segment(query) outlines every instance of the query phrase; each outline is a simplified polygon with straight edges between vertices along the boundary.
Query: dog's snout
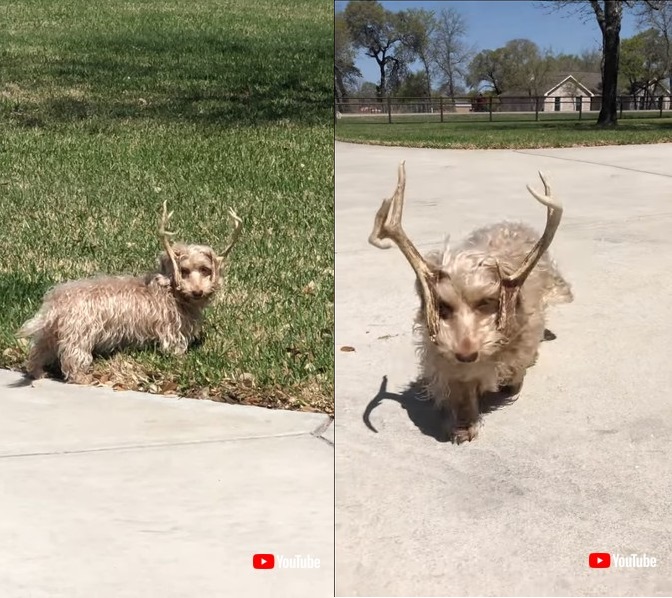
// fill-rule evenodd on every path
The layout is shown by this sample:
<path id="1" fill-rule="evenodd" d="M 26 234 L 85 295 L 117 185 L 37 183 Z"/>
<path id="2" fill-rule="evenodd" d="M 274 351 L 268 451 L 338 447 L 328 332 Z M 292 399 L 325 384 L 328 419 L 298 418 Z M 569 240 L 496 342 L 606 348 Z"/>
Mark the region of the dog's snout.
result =
<path id="1" fill-rule="evenodd" d="M 455 354 L 456 359 L 461 362 L 468 363 L 475 362 L 478 357 L 478 352 L 465 353 L 457 352 Z"/>
<path id="2" fill-rule="evenodd" d="M 203 296 L 203 291 L 201 290 L 193 290 L 192 292 L 192 296 L 196 298 L 199 298 Z"/>

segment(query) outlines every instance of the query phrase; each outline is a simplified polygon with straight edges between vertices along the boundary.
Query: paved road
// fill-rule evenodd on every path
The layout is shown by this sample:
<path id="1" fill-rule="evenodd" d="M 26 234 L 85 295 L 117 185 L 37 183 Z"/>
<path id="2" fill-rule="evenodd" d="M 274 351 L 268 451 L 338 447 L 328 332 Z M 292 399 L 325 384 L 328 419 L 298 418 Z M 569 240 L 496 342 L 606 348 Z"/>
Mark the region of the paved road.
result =
<path id="1" fill-rule="evenodd" d="M 513 151 L 461 151 L 371 147 L 336 143 L 336 407 L 336 546 L 337 596 L 519 595 L 671 595 L 672 589 L 672 379 L 670 356 L 672 289 L 672 145 Z M 447 231 L 457 238 L 479 225 L 506 218 L 522 219 L 542 228 L 545 212 L 524 189 L 527 182 L 538 186 L 537 169 L 545 171 L 565 206 L 565 217 L 551 249 L 574 288 L 576 302 L 551 311 L 548 327 L 558 338 L 543 344 L 537 364 L 530 372 L 517 402 L 486 415 L 478 440 L 458 447 L 438 440 L 431 410 L 408 390 L 417 373 L 411 323 L 416 306 L 412 271 L 398 250 L 381 251 L 366 244 L 376 208 L 394 190 L 397 163 L 404 158 L 407 166 L 405 229 L 422 250 L 440 246 Z M 659 565 L 652 569 L 589 569 L 588 554 L 594 551 L 655 556 Z M 363 415 L 368 411 L 374 432 L 364 424 Z"/>
<path id="2" fill-rule="evenodd" d="M 0 592 L 2 598 L 103 598 L 241 596 L 268 597 L 283 596 L 324 597 L 333 596 L 333 429 L 325 429 L 329 418 L 318 414 L 296 413 L 73 386 L 42 380 L 34 387 L 22 385 L 19 374 L 0 370 Z M 279 558 L 298 554 L 320 560 L 320 569 L 278 569 Z M 276 569 L 257 572 L 252 566 L 252 554 L 275 553 Z"/>

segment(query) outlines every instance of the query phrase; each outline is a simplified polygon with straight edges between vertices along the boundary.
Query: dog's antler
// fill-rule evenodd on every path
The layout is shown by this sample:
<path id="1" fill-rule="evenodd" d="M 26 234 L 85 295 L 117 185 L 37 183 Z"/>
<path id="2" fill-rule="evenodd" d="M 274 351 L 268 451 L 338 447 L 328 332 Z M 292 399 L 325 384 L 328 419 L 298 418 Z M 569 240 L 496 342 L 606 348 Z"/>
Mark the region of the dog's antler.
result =
<path id="1" fill-rule="evenodd" d="M 234 246 L 237 242 L 240 236 L 242 229 L 242 220 L 232 208 L 229 208 L 229 214 L 232 218 L 234 222 L 234 228 L 230 242 L 223 252 L 221 257 L 226 258 Z"/>
<path id="2" fill-rule="evenodd" d="M 401 225 L 405 186 L 405 162 L 401 161 L 398 170 L 398 183 L 393 197 L 384 200 L 375 217 L 373 230 L 368 240 L 373 245 L 382 249 L 388 249 L 392 245 L 384 241 L 388 239 L 397 245 L 414 270 L 421 287 L 424 313 L 428 332 L 430 339 L 435 342 L 439 324 L 439 313 L 434 288 L 437 281 L 437 274 L 424 259 L 405 233 Z"/>
<path id="3" fill-rule="evenodd" d="M 173 212 L 168 213 L 167 208 L 167 201 L 164 200 L 162 216 L 159 223 L 159 235 L 167 254 L 169 257 L 172 263 L 176 287 L 179 289 L 182 283 L 181 273 L 177 263 L 177 260 L 169 239 L 176 233 L 166 230 L 167 224 L 172 216 Z"/>
<path id="4" fill-rule="evenodd" d="M 550 185 L 540 170 L 539 175 L 544 186 L 544 196 L 527 185 L 528 190 L 536 200 L 547 207 L 547 219 L 545 229 L 542 235 L 515 272 L 510 275 L 502 275 L 500 270 L 501 285 L 500 290 L 500 304 L 498 318 L 498 329 L 503 330 L 508 330 L 514 318 L 516 301 L 521 287 L 544 253 L 549 247 L 559 226 L 562 217 L 563 209 L 561 202 L 552 198 Z"/>

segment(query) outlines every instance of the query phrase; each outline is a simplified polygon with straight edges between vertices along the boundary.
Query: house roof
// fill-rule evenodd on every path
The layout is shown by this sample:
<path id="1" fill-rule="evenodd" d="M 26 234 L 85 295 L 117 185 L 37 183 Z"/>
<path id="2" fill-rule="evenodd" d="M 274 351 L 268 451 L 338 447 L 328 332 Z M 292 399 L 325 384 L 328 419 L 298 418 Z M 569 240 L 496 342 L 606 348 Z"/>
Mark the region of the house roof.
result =
<path id="1" fill-rule="evenodd" d="M 543 95 L 549 95 L 562 84 L 570 78 L 578 85 L 588 92 L 593 95 L 597 94 L 601 89 L 602 80 L 601 73 L 597 72 L 565 72 L 552 73 L 548 75 L 548 81 L 546 86 L 547 90 Z"/>
<path id="2" fill-rule="evenodd" d="M 570 77 L 581 87 L 591 95 L 596 95 L 601 92 L 602 78 L 599 72 L 562 71 L 560 72 L 549 73 L 545 78 L 546 82 L 542 89 L 546 90 L 540 95 L 549 95 L 558 87 Z M 502 97 L 527 97 L 529 94 L 527 90 L 508 90 L 499 95 Z"/>

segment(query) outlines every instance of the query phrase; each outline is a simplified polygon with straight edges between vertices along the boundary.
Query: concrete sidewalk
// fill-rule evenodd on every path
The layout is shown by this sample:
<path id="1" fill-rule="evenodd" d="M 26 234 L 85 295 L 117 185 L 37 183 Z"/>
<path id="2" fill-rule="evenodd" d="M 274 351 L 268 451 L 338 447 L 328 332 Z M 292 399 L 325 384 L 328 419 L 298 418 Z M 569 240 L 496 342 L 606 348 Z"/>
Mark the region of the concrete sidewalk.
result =
<path id="1" fill-rule="evenodd" d="M 333 595 L 333 433 L 327 416 L 265 409 L 74 386 L 47 380 L 26 387 L 18 373 L 0 371 L 0 514 L 0 596 L 8 598 L 84 598 L 244 596 L 286 596 L 325 597 Z M 321 560 L 318 569 L 280 569 L 277 560 L 299 554 Z M 276 569 L 261 571 L 252 568 L 252 554 L 276 554 Z"/>
<path id="2" fill-rule="evenodd" d="M 471 151 L 392 148 L 336 143 L 336 428 L 336 591 L 338 596 L 533 595 L 671 595 L 672 589 L 672 421 L 670 349 L 672 281 L 672 145 L 509 151 Z M 576 302 L 550 311 L 548 327 L 558 338 L 541 346 L 539 362 L 529 371 L 519 400 L 485 416 L 478 440 L 458 447 L 441 441 L 432 409 L 409 389 L 418 372 L 411 325 L 418 302 L 413 289 L 414 273 L 398 250 L 381 251 L 366 243 L 379 202 L 393 193 L 399 160 L 406 160 L 407 181 L 404 228 L 421 251 L 441 246 L 446 233 L 457 239 L 476 227 L 509 217 L 543 227 L 545 212 L 524 189 L 527 183 L 540 187 L 537 170 L 544 170 L 565 207 L 565 216 L 551 250 L 574 289 Z M 589 569 L 589 552 L 636 553 L 657 557 L 658 567 L 647 569 Z"/>

